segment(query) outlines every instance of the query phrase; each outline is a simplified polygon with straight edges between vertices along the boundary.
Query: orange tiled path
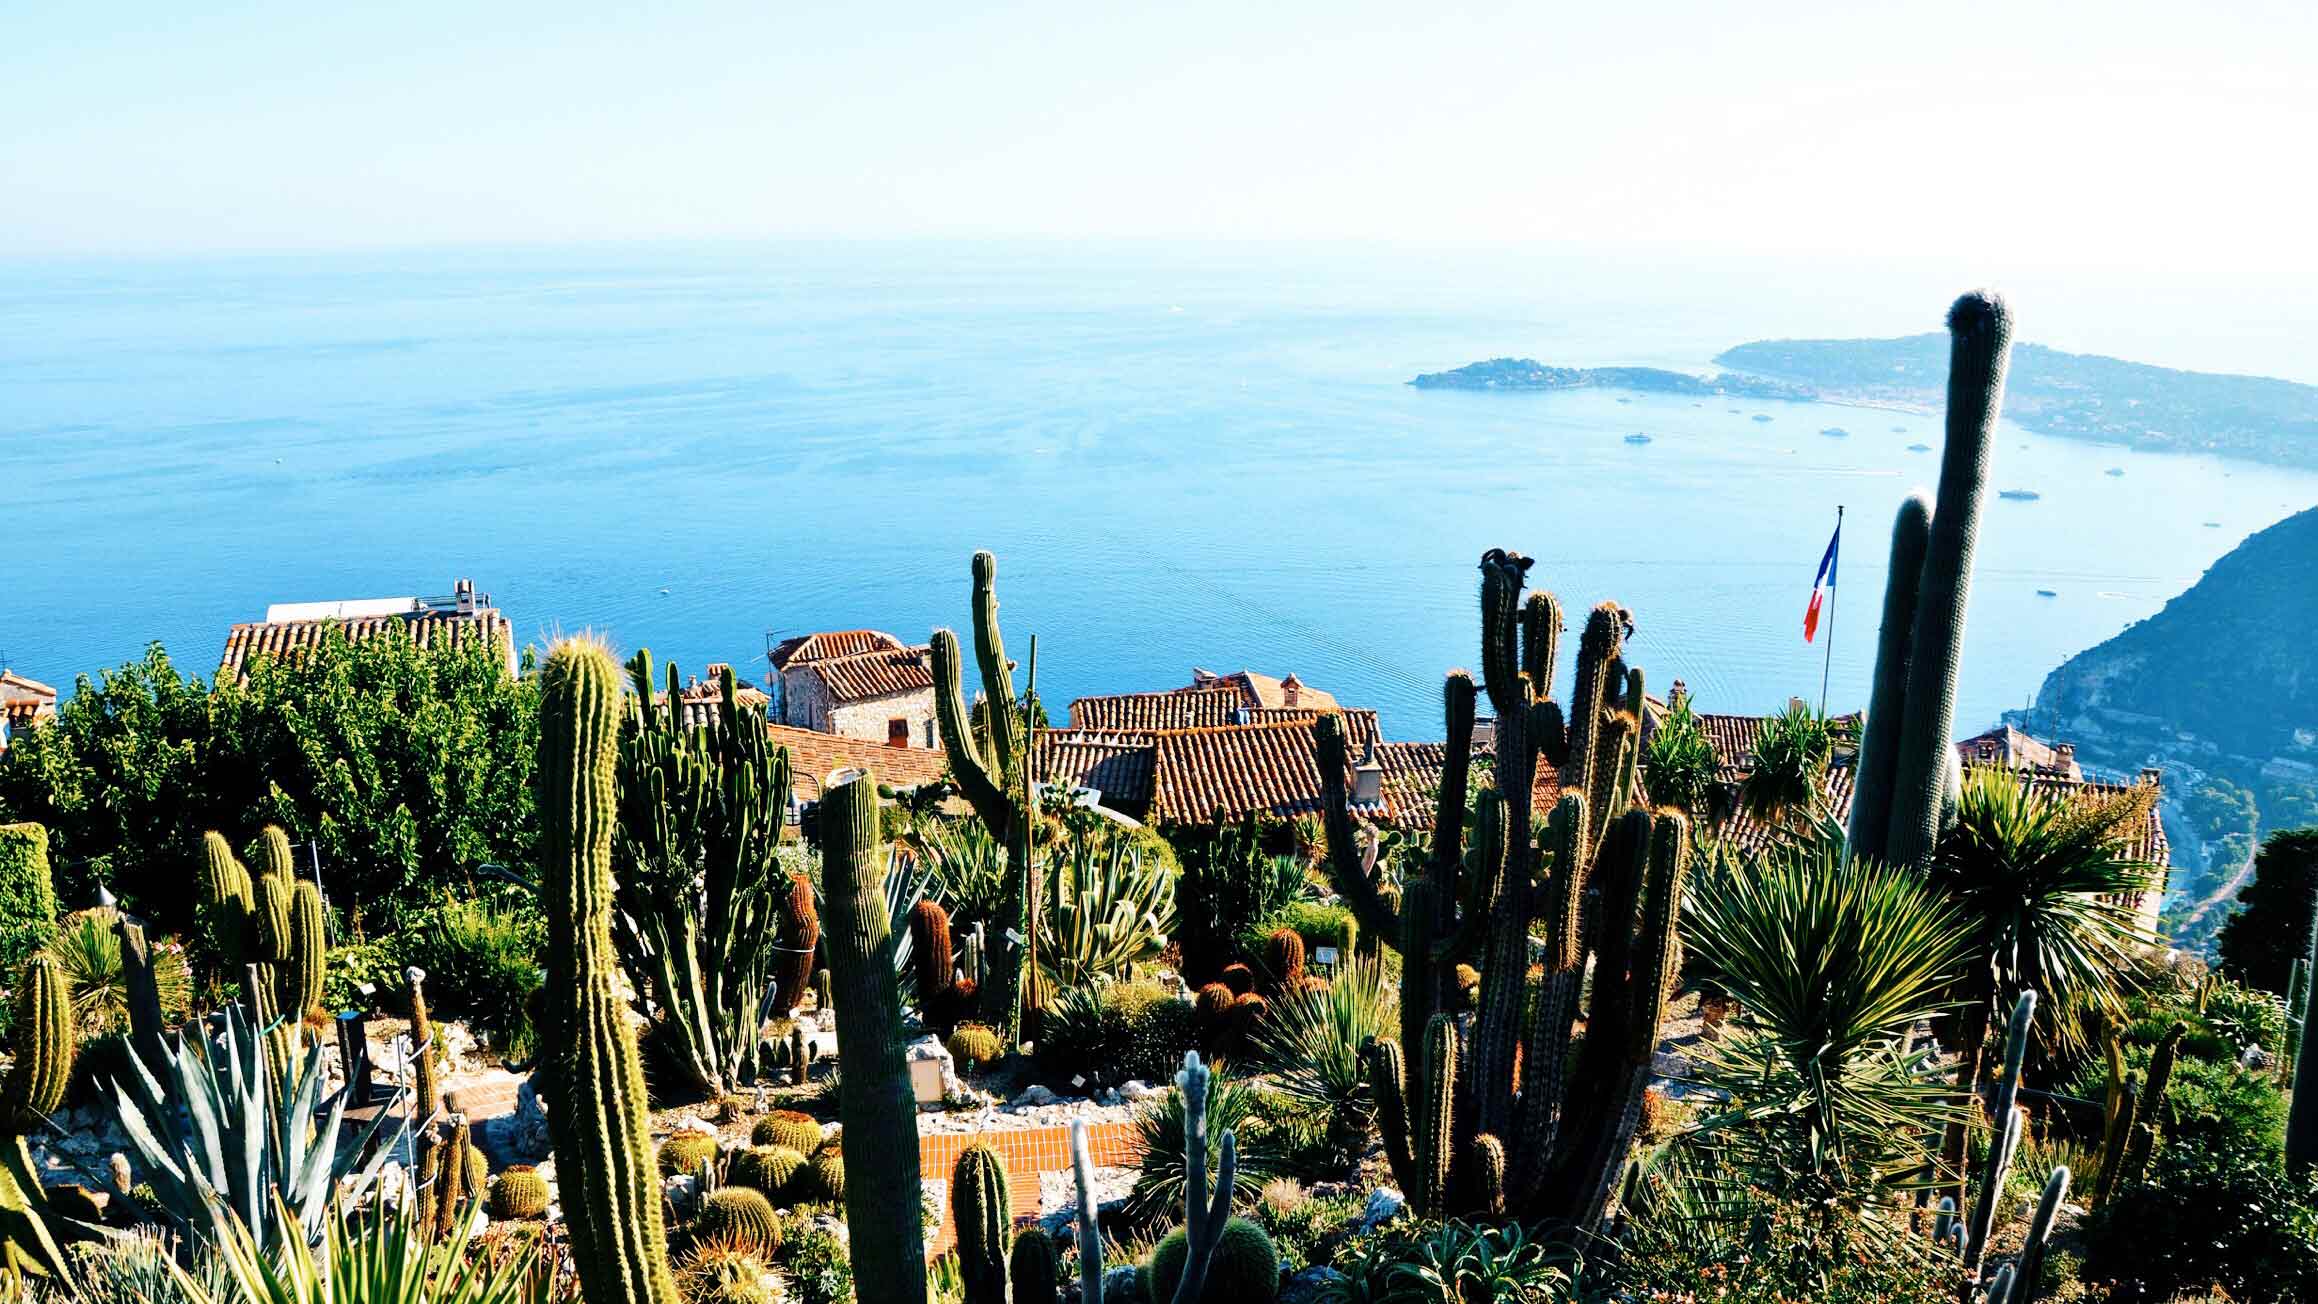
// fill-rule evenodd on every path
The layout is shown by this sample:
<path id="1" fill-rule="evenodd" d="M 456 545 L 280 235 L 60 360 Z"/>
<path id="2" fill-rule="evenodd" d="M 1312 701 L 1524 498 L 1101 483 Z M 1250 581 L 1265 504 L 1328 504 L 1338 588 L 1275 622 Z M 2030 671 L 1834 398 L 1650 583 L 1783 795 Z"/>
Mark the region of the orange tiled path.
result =
<path id="1" fill-rule="evenodd" d="M 949 1182 L 960 1152 L 979 1141 L 998 1151 L 1006 1167 L 1013 1215 L 1017 1223 L 1040 1213 L 1041 1174 L 1071 1169 L 1069 1133 L 1066 1125 L 1039 1129 L 995 1130 L 977 1134 L 923 1135 L 920 1142 L 920 1179 Z M 1133 1125 L 1123 1122 L 1092 1125 L 1089 1129 L 1090 1158 L 1097 1167 L 1123 1166 L 1133 1161 L 1137 1146 Z M 928 1254 L 939 1254 L 950 1246 L 954 1232 L 948 1217 L 928 1234 Z"/>

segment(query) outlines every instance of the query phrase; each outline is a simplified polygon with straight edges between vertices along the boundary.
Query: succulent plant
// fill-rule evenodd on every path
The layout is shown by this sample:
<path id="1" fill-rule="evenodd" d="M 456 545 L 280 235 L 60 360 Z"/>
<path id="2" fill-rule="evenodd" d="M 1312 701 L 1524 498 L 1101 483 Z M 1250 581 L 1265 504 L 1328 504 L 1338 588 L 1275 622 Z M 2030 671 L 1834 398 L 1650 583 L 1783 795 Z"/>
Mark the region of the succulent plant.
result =
<path id="1" fill-rule="evenodd" d="M 695 1241 L 731 1239 L 768 1256 L 780 1247 L 783 1235 L 782 1220 L 764 1193 L 745 1186 L 725 1186 L 710 1192 L 702 1199 L 689 1227 Z"/>
<path id="2" fill-rule="evenodd" d="M 549 1203 L 549 1191 L 546 1181 L 536 1168 L 528 1165 L 516 1165 L 504 1170 L 493 1179 L 490 1188 L 488 1211 L 495 1219 L 533 1219 L 543 1216 Z"/>

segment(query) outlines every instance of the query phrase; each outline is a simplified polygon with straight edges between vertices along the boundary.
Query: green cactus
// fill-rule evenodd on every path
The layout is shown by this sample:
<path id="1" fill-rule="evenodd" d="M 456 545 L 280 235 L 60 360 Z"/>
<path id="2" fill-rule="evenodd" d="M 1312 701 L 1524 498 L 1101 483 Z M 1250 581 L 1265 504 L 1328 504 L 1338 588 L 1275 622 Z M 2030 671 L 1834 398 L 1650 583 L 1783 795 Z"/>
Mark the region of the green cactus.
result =
<path id="1" fill-rule="evenodd" d="M 582 1292 L 594 1304 L 679 1304 L 668 1264 L 661 1194 L 650 1147 L 646 1087 L 611 933 L 615 899 L 610 856 L 618 810 L 615 780 L 620 710 L 619 673 L 601 644 L 566 639 L 553 650 L 542 673 L 536 789 L 541 828 L 542 909 L 548 923 L 540 1063 L 552 1093 L 547 1117 L 559 1168 L 561 1202 Z"/>
<path id="2" fill-rule="evenodd" d="M 957 635 L 948 629 L 933 630 L 931 642 L 937 725 L 952 775 L 992 838 L 1007 848 L 1009 871 L 990 946 L 994 949 L 1010 945 L 1007 933 L 1018 932 L 1022 940 L 1008 957 L 987 956 L 987 978 L 976 990 L 982 1019 L 1010 1036 L 1020 1032 L 1026 984 L 1034 980 L 1040 934 L 1041 877 L 1035 856 L 1041 816 L 1029 793 L 1029 724 L 1018 702 L 998 620 L 995 557 L 984 550 L 972 558 L 972 610 L 976 663 L 982 690 L 980 728 L 964 695 L 962 658 Z M 1035 638 L 1031 690 L 1035 694 Z"/>
<path id="3" fill-rule="evenodd" d="M 820 1147 L 824 1136 L 823 1127 L 809 1115 L 793 1110 L 778 1110 L 757 1121 L 751 1132 L 751 1145 L 783 1147 L 810 1155 Z"/>
<path id="4" fill-rule="evenodd" d="M 979 1025 L 962 1025 L 953 1032 L 946 1043 L 946 1047 L 964 1071 L 992 1064 L 1002 1057 L 1005 1051 L 1004 1045 L 994 1031 Z"/>
<path id="5" fill-rule="evenodd" d="M 810 880 L 802 874 L 791 874 L 787 890 L 776 899 L 776 933 L 779 947 L 774 965 L 774 994 L 771 1009 L 784 1014 L 799 1007 L 811 987 L 820 932 L 819 920 Z"/>
<path id="6" fill-rule="evenodd" d="M 773 745 L 760 714 L 739 707 L 737 682 L 729 668 L 721 670 L 719 712 L 706 723 L 687 723 L 678 668 L 667 666 L 665 698 L 655 693 L 654 663 L 647 649 L 628 662 L 633 689 L 618 751 L 620 837 L 614 936 L 627 971 L 658 1013 L 656 1042 L 693 1089 L 717 1097 L 756 1079 L 761 1070 L 761 1026 L 778 1000 L 777 975 L 792 971 L 807 944 L 780 931 L 793 906 L 794 884 L 777 873 L 777 858 L 792 791 L 789 753 Z"/>
<path id="7" fill-rule="evenodd" d="M 287 955 L 276 976 L 279 1008 L 288 1016 L 300 1019 L 322 1004 L 327 952 L 324 909 L 317 884 L 300 880 L 291 892 Z"/>
<path id="8" fill-rule="evenodd" d="M 1184 1237 L 1184 1250 L 1177 1260 L 1181 1278 L 1168 1295 L 1153 1294 L 1153 1300 L 1172 1298 L 1176 1304 L 1188 1304 L 1204 1298 L 1229 1298 L 1203 1295 L 1222 1235 L 1229 1230 L 1231 1205 L 1238 1178 L 1238 1146 L 1235 1132 L 1227 1128 L 1220 1139 L 1214 1189 L 1210 1196 L 1208 1164 L 1208 1120 L 1212 1074 L 1195 1052 L 1187 1052 L 1175 1079 L 1182 1102 L 1184 1125 L 1184 1157 L 1185 1225 L 1177 1232 Z"/>
<path id="9" fill-rule="evenodd" d="M 846 1181 L 846 1219 L 855 1244 L 876 1247 L 876 1252 L 855 1257 L 853 1273 L 860 1298 L 903 1304 L 925 1304 L 927 1293 L 914 1100 L 904 1056 L 901 1004 L 892 957 L 891 918 L 882 887 L 888 864 L 881 843 L 875 775 L 863 773 L 825 790 L 820 808 L 824 859 L 824 947 L 829 957 L 835 1001 L 845 1013 L 838 1026 L 840 1058 L 845 1067 L 838 1092 L 848 1160 L 862 1160 L 861 1181 Z"/>
<path id="10" fill-rule="evenodd" d="M 661 1143 L 656 1153 L 657 1168 L 665 1177 L 695 1172 L 703 1160 L 714 1158 L 719 1152 L 715 1136 L 695 1131 L 685 1131 L 673 1135 Z"/>
<path id="11" fill-rule="evenodd" d="M 1274 986 L 1283 990 L 1293 990 L 1305 976 L 1306 950 L 1302 937 L 1291 929 L 1275 929 L 1267 938 L 1267 968 Z"/>
<path id="12" fill-rule="evenodd" d="M 295 881 L 285 876 L 266 874 L 255 879 L 255 904 L 252 961 L 268 967 L 268 971 L 290 959 L 294 944 L 291 935 Z"/>
<path id="13" fill-rule="evenodd" d="M 2003 1064 L 1994 1111 L 1997 1127 L 1981 1179 L 1979 1195 L 1968 1224 L 1963 1256 L 1966 1271 L 1976 1273 L 1986 1252 L 1998 1202 L 2021 1138 L 2024 1118 L 2017 1105 L 2019 1083 L 2032 1028 L 2037 997 L 2035 991 L 2024 991 L 2016 1002 L 2007 1031 Z"/>
<path id="14" fill-rule="evenodd" d="M 1009 1275 L 1013 1304 L 1056 1304 L 1061 1298 L 1059 1257 L 1053 1238 L 1040 1227 L 1032 1226 L 1017 1234 L 1009 1258 Z"/>
<path id="15" fill-rule="evenodd" d="M 2049 1175 L 2020 1254 L 2014 1265 L 2014 1284 L 1998 1304 L 2032 1304 L 2039 1290 L 2051 1230 L 2062 1204 L 2066 1199 L 2071 1179 L 2070 1169 L 2064 1165 L 2055 1167 Z"/>
<path id="16" fill-rule="evenodd" d="M 517 1164 L 501 1172 L 491 1183 L 488 1210 L 494 1219 L 535 1219 L 543 1216 L 549 1203 L 549 1190 L 545 1180 L 535 1167 Z"/>
<path id="17" fill-rule="evenodd" d="M 1895 516 L 1889 553 L 1889 565 L 1865 728 L 1854 768 L 1854 795 L 1847 843 L 1852 854 L 1881 862 L 1888 847 L 1890 816 L 1908 684 L 1910 642 L 1932 518 L 1932 503 L 1917 492 L 1904 499 Z"/>
<path id="18" fill-rule="evenodd" d="M 449 1137 L 437 1147 L 441 1151 L 436 1170 L 438 1187 L 431 1201 L 434 1214 L 433 1236 L 439 1241 L 450 1241 L 472 1217 L 474 1203 L 483 1194 L 473 1180 L 475 1168 L 486 1165 L 481 1152 L 473 1146 L 469 1126 L 464 1115 L 454 1117 Z"/>
<path id="19" fill-rule="evenodd" d="M 723 1239 L 735 1240 L 764 1255 L 769 1255 L 781 1245 L 782 1227 L 779 1215 L 763 1193 L 747 1187 L 725 1186 L 711 1192 L 703 1197 L 690 1225 L 691 1234 L 695 1242 Z"/>
<path id="20" fill-rule="evenodd" d="M 248 961 L 253 945 L 255 900 L 253 880 L 222 835 L 214 831 L 203 834 L 203 858 L 198 881 L 199 904 L 197 915 L 214 971 L 235 972 Z"/>
<path id="21" fill-rule="evenodd" d="M 442 1109 L 443 1101 L 440 1086 L 440 1064 L 443 1048 L 437 1040 L 424 995 L 425 970 L 411 965 L 405 971 L 411 1014 L 409 1034 L 414 1054 L 414 1123 L 420 1127 L 429 1126 Z"/>
<path id="22" fill-rule="evenodd" d="M 28 1274 L 63 1278 L 66 1272 L 61 1243 L 67 1236 L 63 1213 L 51 1208 L 24 1135 L 30 1128 L 46 1126 L 45 1118 L 62 1103 L 77 1047 L 68 985 L 56 960 L 42 952 L 26 962 L 16 985 L 15 1060 L 0 1088 L 0 1261 L 12 1279 Z"/>
<path id="23" fill-rule="evenodd" d="M 2111 1190 L 2140 1182 L 2148 1162 L 2181 1044 L 2188 1030 L 2186 1023 L 2176 1021 L 2161 1040 L 2154 1054 L 2137 1103 L 2137 1124 L 2126 1148 L 2121 1169 Z"/>
<path id="24" fill-rule="evenodd" d="M 845 1165 L 842 1154 L 832 1149 L 825 1149 L 809 1158 L 806 1185 L 812 1197 L 819 1200 L 842 1204 L 846 1197 Z"/>
<path id="25" fill-rule="evenodd" d="M 1926 531 L 1917 531 L 1914 505 L 1903 507 L 1894 530 L 1894 573 L 1905 576 L 1907 558 L 1921 540 L 1922 554 L 1913 593 L 1886 594 L 1887 619 L 1912 596 L 1912 613 L 1904 641 L 1889 625 L 1881 635 L 1871 706 L 1885 712 L 1880 720 L 1871 710 L 1862 752 L 1861 791 L 1855 796 L 1852 852 L 1888 863 L 1914 864 L 1930 854 L 1950 811 L 1950 785 L 1957 762 L 1950 742 L 1972 568 L 2010 346 L 2013 318 L 2003 300 L 1976 291 L 1958 298 L 1948 316 L 1951 344 L 1945 443 L 1936 506 Z M 1904 700 L 1888 701 L 1896 690 Z"/>
<path id="26" fill-rule="evenodd" d="M 2109 1196 L 2120 1188 L 2120 1179 L 2126 1167 L 2126 1156 L 2141 1123 L 2137 1083 L 2128 1079 L 2122 1086 L 2117 1108 L 2106 1129 L 2100 1167 L 2091 1204 L 2096 1208 L 2106 1204 Z"/>
<path id="27" fill-rule="evenodd" d="M 1084 1119 L 1073 1119 L 1068 1128 L 1077 1201 L 1075 1220 L 1080 1259 L 1081 1304 L 1103 1304 L 1104 1244 L 1100 1226 L 1087 1124 Z"/>
<path id="28" fill-rule="evenodd" d="M 1207 1304 L 1261 1304 L 1278 1298 L 1279 1276 L 1279 1252 L 1267 1233 L 1254 1221 L 1234 1217 L 1225 1224 L 1216 1243 L 1206 1271 L 1204 1286 L 1194 1294 L 1184 1272 L 1191 1244 L 1185 1229 L 1178 1228 L 1160 1242 L 1145 1269 L 1146 1292 L 1154 1304 Z"/>
<path id="29" fill-rule="evenodd" d="M 1001 1156 L 987 1145 L 977 1143 L 964 1148 L 954 1166 L 950 1197 L 956 1248 L 966 1304 L 1006 1304 L 1008 1236 L 1012 1223 L 1008 1177 Z"/>
<path id="30" fill-rule="evenodd" d="M 1418 1210 L 1443 1210 L 1447 1207 L 1450 1173 L 1457 1146 L 1454 1121 L 1458 1075 L 1458 1035 L 1454 1019 L 1448 1014 L 1435 1014 L 1429 1024 L 1423 1044 L 1422 1090 L 1412 1143 L 1418 1187 L 1406 1194 Z"/>
<path id="31" fill-rule="evenodd" d="M 268 825 L 262 829 L 258 838 L 249 849 L 250 860 L 256 874 L 262 878 L 276 878 L 286 883 L 295 881 L 296 877 L 294 852 L 286 831 L 277 825 Z"/>
<path id="32" fill-rule="evenodd" d="M 810 1181 L 805 1154 L 787 1146 L 750 1147 L 735 1157 L 731 1180 L 736 1184 L 750 1186 L 776 1201 L 792 1201 L 801 1194 L 800 1187 Z"/>

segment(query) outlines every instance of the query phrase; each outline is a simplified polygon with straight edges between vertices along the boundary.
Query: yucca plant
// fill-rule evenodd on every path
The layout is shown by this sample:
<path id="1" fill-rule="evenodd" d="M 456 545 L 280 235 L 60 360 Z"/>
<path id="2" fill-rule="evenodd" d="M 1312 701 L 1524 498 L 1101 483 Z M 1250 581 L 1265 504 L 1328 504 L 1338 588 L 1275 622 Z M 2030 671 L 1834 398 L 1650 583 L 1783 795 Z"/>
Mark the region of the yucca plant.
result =
<path id="1" fill-rule="evenodd" d="M 126 1058 L 132 1080 L 114 1084 L 117 1112 L 165 1218 L 193 1239 L 217 1245 L 238 1225 L 269 1254 L 319 1238 L 337 1198 L 359 1199 L 410 1128 L 399 1113 L 400 1093 L 353 1138 L 342 1135 L 348 1098 L 342 1089 L 324 1100 L 324 1047 L 317 1042 L 285 1066 L 274 1065 L 271 1029 L 253 1027 L 239 1006 L 228 1006 L 221 1035 L 203 1047 L 181 1033 L 158 1077 L 133 1056 Z"/>
<path id="2" fill-rule="evenodd" d="M 906 839 L 906 844 L 931 876 L 927 894 L 944 905 L 956 923 L 987 922 L 996 918 L 1005 894 L 1008 860 L 1005 846 L 976 818 L 923 821 Z"/>
<path id="3" fill-rule="evenodd" d="M 1138 1219 L 1155 1219 L 1179 1213 L 1184 1207 L 1188 1174 L 1185 1149 L 1185 1096 L 1180 1084 L 1138 1110 L 1134 1120 L 1138 1175 L 1128 1201 L 1130 1215 Z M 1205 1110 L 1208 1171 L 1219 1171 L 1225 1135 L 1236 1134 L 1235 1198 L 1253 1199 L 1276 1169 L 1270 1156 L 1240 1140 L 1261 1104 L 1261 1091 L 1250 1082 L 1215 1080 L 1207 1090 Z"/>
<path id="4" fill-rule="evenodd" d="M 1099 979 L 1130 977 L 1136 965 L 1158 958 L 1177 922 L 1173 877 L 1157 860 L 1147 861 L 1126 838 L 1108 834 L 1090 823 L 1101 817 L 1083 816 L 1071 820 L 1062 855 L 1050 864 L 1045 875 L 1047 934 L 1040 956 L 1041 967 L 1054 986 L 1077 987 Z"/>
<path id="5" fill-rule="evenodd" d="M 1757 743 L 1750 770 L 1740 784 L 1738 795 L 1740 806 L 1764 822 L 1781 824 L 1816 811 L 1822 802 L 1825 776 L 1833 754 L 1834 738 L 1826 718 L 1802 703 L 1767 721 Z"/>
<path id="6" fill-rule="evenodd" d="M 1366 1136 L 1374 1107 L 1361 1050 L 1370 1040 L 1394 1035 L 1398 1010 L 1397 986 L 1386 974 L 1380 957 L 1369 957 L 1342 966 L 1331 983 L 1283 992 L 1273 1000 L 1250 1036 L 1250 1051 L 1256 1067 L 1271 1074 L 1279 1090 L 1329 1109 L 1333 1126 L 1343 1133 Z"/>
<path id="7" fill-rule="evenodd" d="M 1839 828 L 1829 825 L 1816 837 L 1783 841 L 1750 865 L 1725 857 L 1695 878 L 1683 915 L 1683 940 L 1708 981 L 1741 1005 L 1735 1024 L 1702 1052 L 1698 1079 L 1729 1094 L 1730 1104 L 1703 1121 L 1694 1139 L 1726 1148 L 1741 1168 L 1807 1199 L 1874 1198 L 1879 1188 L 1923 1169 L 1923 1140 L 1952 1113 L 1948 1088 L 1932 1066 L 1930 1053 L 1904 1049 L 1915 1024 L 1948 1009 L 1948 994 L 1964 963 L 1968 933 L 1957 911 L 1910 872 L 1845 857 Z"/>
<path id="8" fill-rule="evenodd" d="M 117 928 L 118 911 L 107 906 L 75 912 L 61 920 L 45 951 L 56 960 L 67 985 L 79 1034 L 85 1039 L 121 1032 L 130 1026 L 130 991 Z M 172 948 L 154 947 L 152 951 L 155 986 L 163 1020 L 173 1023 L 184 1019 L 192 999 L 192 976 L 182 951 Z"/>
<path id="9" fill-rule="evenodd" d="M 1640 778 L 1653 805 L 1678 807 L 1698 819 L 1705 818 L 1719 773 L 1719 759 L 1689 703 L 1687 696 L 1675 699 L 1644 747 Z"/>
<path id="10" fill-rule="evenodd" d="M 508 1255 L 471 1252 L 469 1227 L 461 1225 L 444 1238 L 431 1238 L 417 1220 L 414 1202 L 402 1201 L 388 1208 L 375 1204 L 359 1213 L 346 1206 L 331 1206 L 319 1256 L 302 1244 L 269 1249 L 239 1218 L 227 1213 L 220 1222 L 215 1254 L 223 1267 L 222 1282 L 203 1287 L 180 1269 L 175 1272 L 180 1293 L 193 1304 L 545 1304 L 552 1296 L 551 1274 L 538 1270 L 535 1246 L 522 1242 Z M 294 1217 L 285 1207 L 277 1211 L 277 1221 Z"/>

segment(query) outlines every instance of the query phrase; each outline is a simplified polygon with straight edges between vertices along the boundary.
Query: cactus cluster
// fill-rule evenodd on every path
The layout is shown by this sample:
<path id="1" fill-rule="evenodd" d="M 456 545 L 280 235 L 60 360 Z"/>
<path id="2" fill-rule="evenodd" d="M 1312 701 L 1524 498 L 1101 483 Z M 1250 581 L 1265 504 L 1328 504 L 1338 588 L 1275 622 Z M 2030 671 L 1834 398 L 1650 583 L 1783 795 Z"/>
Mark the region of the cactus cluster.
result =
<path id="1" fill-rule="evenodd" d="M 1568 713 L 1549 696 L 1563 617 L 1551 593 L 1524 592 L 1530 560 L 1496 549 L 1481 558 L 1482 685 L 1459 669 L 1443 685 L 1448 738 L 1429 863 L 1405 880 L 1397 906 L 1378 885 L 1375 842 L 1358 838 L 1344 791 L 1350 764 L 1340 723 L 1326 716 L 1317 724 L 1330 877 L 1368 934 L 1397 940 L 1402 959 L 1401 1036 L 1372 1044 L 1365 1055 L 1389 1162 L 1417 1211 L 1428 1217 L 1494 1211 L 1591 1227 L 1606 1211 L 1637 1127 L 1666 996 L 1680 967 L 1676 919 L 1688 854 L 1688 820 L 1678 812 L 1634 809 L 1643 676 L 1623 660 L 1631 616 L 1608 602 L 1590 612 L 1580 639 L 1575 687 Z M 1470 848 L 1464 836 L 1476 704 L 1485 689 L 1495 715 L 1495 789 L 1481 794 Z M 1562 795 L 1540 839 L 1533 832 L 1533 791 L 1540 763 L 1558 767 Z M 1528 983 L 1531 927 L 1542 922 L 1547 940 L 1542 985 Z M 1587 1032 L 1574 1068 L 1567 1067 L 1582 1002 Z M 1459 965 L 1478 959 L 1478 991 L 1458 979 Z"/>
<path id="2" fill-rule="evenodd" d="M 1917 494 L 1904 501 L 1895 518 L 1887 583 L 1866 724 L 1856 765 L 1855 792 L 1848 840 L 1851 853 L 1885 863 L 1916 864 L 1931 852 L 1954 807 L 1959 764 L 1950 741 L 1973 559 L 2010 348 L 2013 316 L 2001 297 L 1974 291 L 1957 299 L 1948 316 L 1951 345 L 1944 446 L 1936 508 Z"/>
<path id="3" fill-rule="evenodd" d="M 0 1086 L 0 1262 L 11 1279 L 20 1280 L 23 1275 L 62 1276 L 66 1270 L 61 1244 L 68 1236 L 64 1212 L 52 1208 L 25 1140 L 27 1131 L 45 1125 L 46 1116 L 62 1103 L 76 1052 L 77 1044 L 68 986 L 56 960 L 42 952 L 26 962 L 16 985 L 15 1061 Z"/>
<path id="4" fill-rule="evenodd" d="M 958 787 L 993 838 L 1007 848 L 1009 871 L 990 946 L 1000 954 L 986 957 L 986 976 L 977 991 L 981 1020 L 1009 1034 L 1020 1032 L 1027 986 L 1035 977 L 1042 923 L 1039 867 L 1034 856 L 1042 816 L 1030 792 L 1032 733 L 1018 702 L 998 620 L 995 557 L 984 550 L 972 559 L 972 618 L 976 664 L 982 689 L 979 719 L 970 709 L 964 693 L 961 649 L 955 632 L 945 628 L 932 631 L 931 644 L 938 730 Z M 1035 638 L 1031 689 L 1035 693 Z"/>
<path id="5" fill-rule="evenodd" d="M 285 830 L 269 824 L 250 850 L 259 872 L 254 877 L 220 832 L 205 833 L 199 872 L 197 918 L 213 962 L 221 972 L 247 975 L 252 990 L 246 993 L 254 1010 L 280 1016 L 283 1025 L 276 1048 L 285 1058 L 296 1053 L 296 1032 L 309 1013 L 321 1005 L 327 953 L 324 910 L 317 884 L 296 879 L 294 855 Z"/>
<path id="6" fill-rule="evenodd" d="M 852 1268 L 859 1297 L 900 1304 L 923 1304 L 927 1297 L 915 1103 L 908 1077 L 900 994 L 893 958 L 892 918 L 883 889 L 889 863 L 882 840 L 875 775 L 863 773 L 825 790 L 821 806 L 826 914 L 822 944 L 829 958 L 835 1002 L 845 1013 L 838 1026 L 840 1058 L 845 1067 L 839 1090 L 840 1114 L 848 1158 L 844 1197 L 847 1223 L 854 1243 L 877 1246 L 877 1253 L 856 1256 Z M 855 1159 L 863 1166 L 860 1174 L 849 1172 Z"/>
<path id="7" fill-rule="evenodd" d="M 611 856 L 618 811 L 615 777 L 621 697 L 618 671 L 601 645 L 574 638 L 554 648 L 542 673 L 536 799 L 541 822 L 541 896 L 548 927 L 540 1062 L 551 1096 L 548 1120 L 559 1171 L 560 1201 L 583 1295 L 596 1304 L 677 1304 L 678 1292 L 668 1262 L 660 1186 L 651 1151 L 645 1082 L 611 929 L 615 898 Z"/>
<path id="8" fill-rule="evenodd" d="M 775 871 L 791 795 L 789 754 L 773 745 L 760 716 L 739 706 L 733 672 L 722 668 L 720 709 L 707 721 L 687 721 L 677 666 L 668 665 L 665 698 L 656 697 L 652 654 L 641 650 L 628 664 L 634 687 L 619 738 L 618 903 L 614 923 L 621 959 L 660 1017 L 658 1036 L 675 1066 L 704 1094 L 719 1095 L 758 1077 L 764 1022 L 784 997 L 801 997 L 818 931 L 809 892 Z"/>

